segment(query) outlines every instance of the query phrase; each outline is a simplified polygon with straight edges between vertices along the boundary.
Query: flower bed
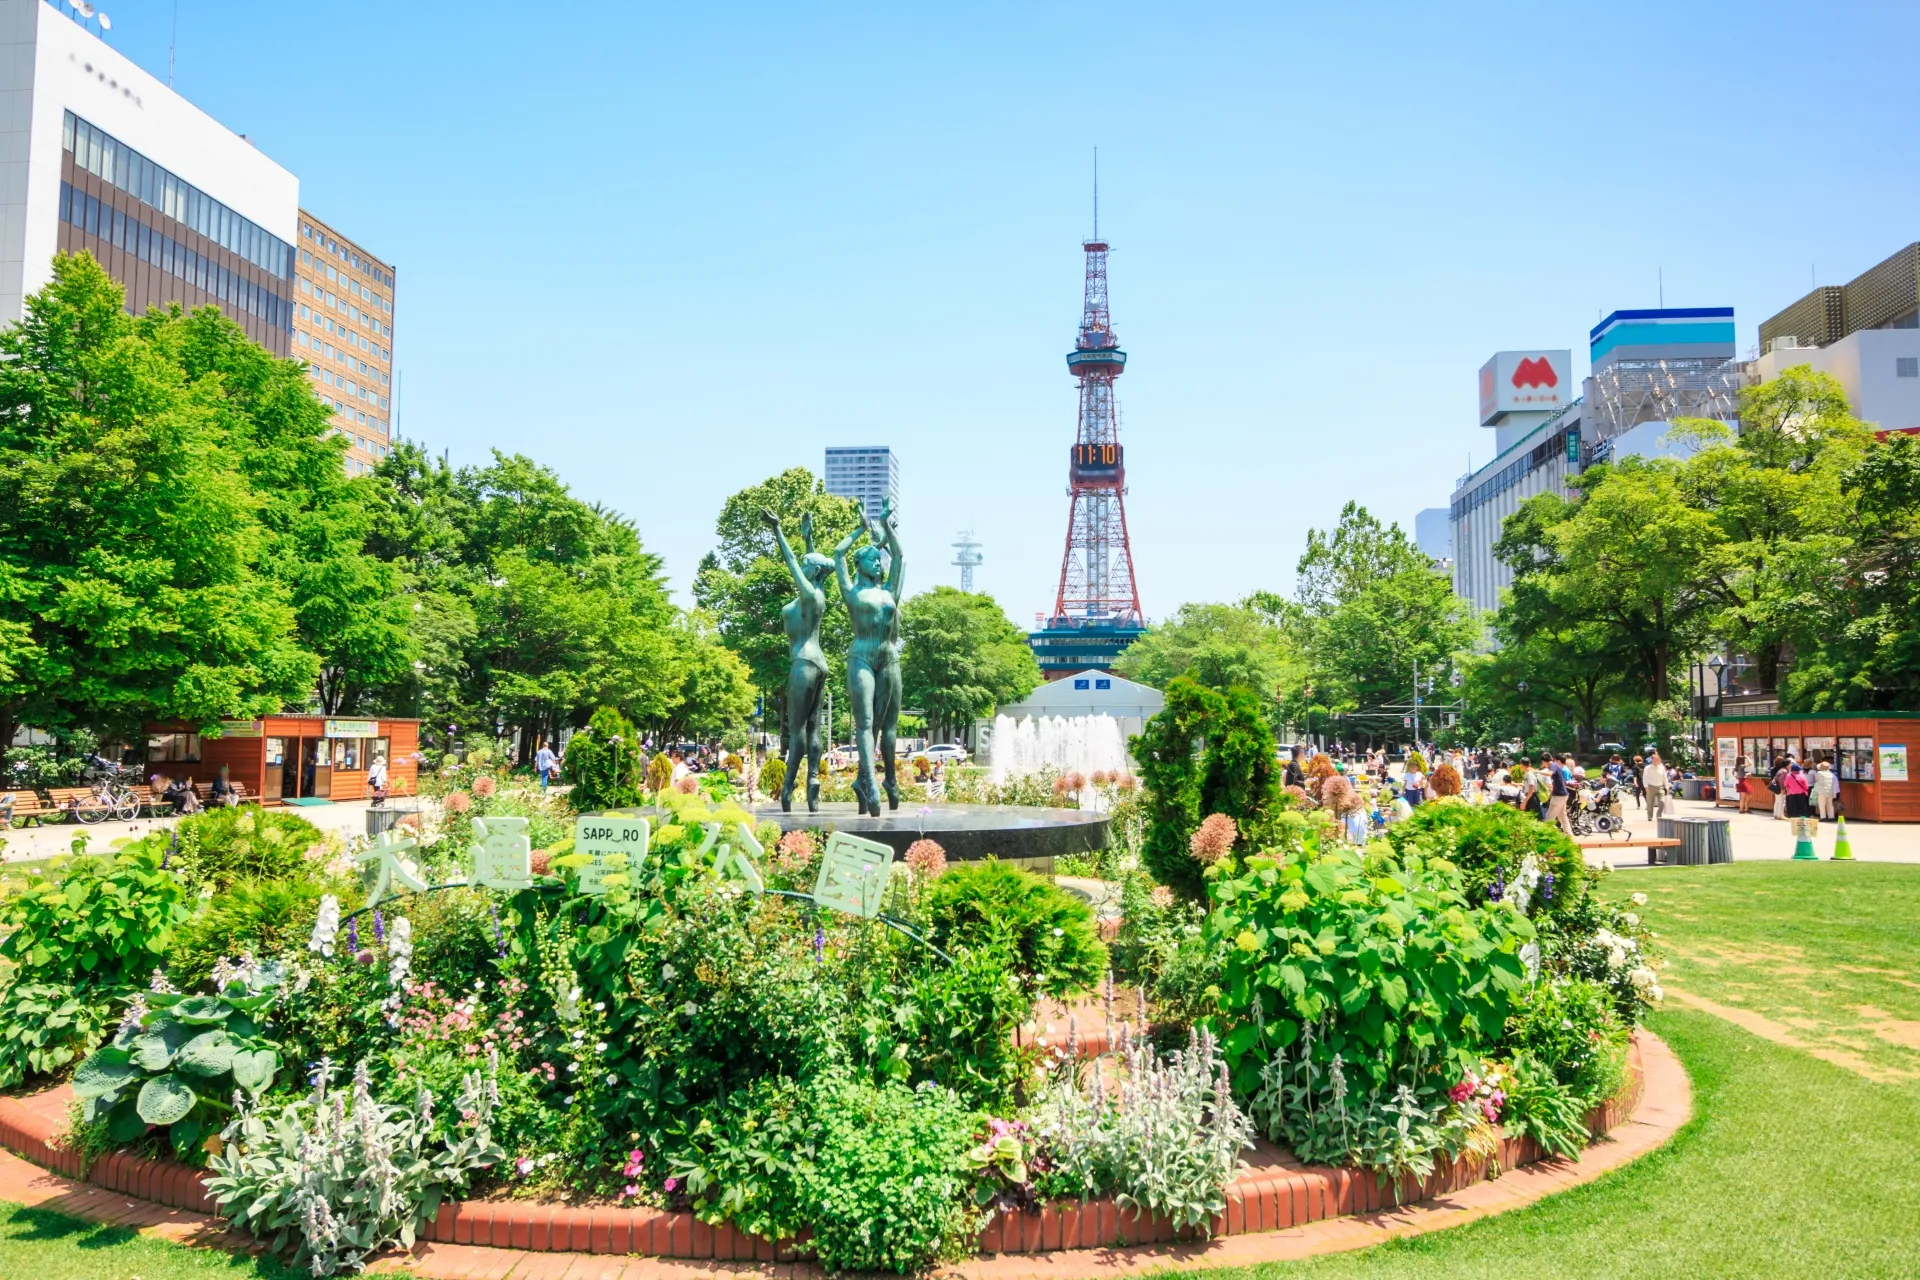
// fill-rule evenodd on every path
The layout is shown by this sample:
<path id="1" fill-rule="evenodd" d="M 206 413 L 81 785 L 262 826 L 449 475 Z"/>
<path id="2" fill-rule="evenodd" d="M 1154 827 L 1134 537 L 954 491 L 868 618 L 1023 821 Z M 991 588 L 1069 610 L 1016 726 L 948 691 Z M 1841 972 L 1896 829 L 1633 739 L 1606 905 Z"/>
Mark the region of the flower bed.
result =
<path id="1" fill-rule="evenodd" d="M 483 1199 L 443 1203 L 421 1236 L 423 1240 L 525 1250 L 769 1262 L 794 1260 L 792 1242 L 776 1245 L 726 1225 L 710 1226 L 691 1213 L 601 1205 L 575 1206 L 528 1201 Z M 1280 1230 L 1323 1219 L 1367 1213 L 1442 1196 L 1546 1157 L 1531 1138 L 1503 1138 L 1496 1156 L 1449 1159 L 1418 1184 L 1406 1180 L 1398 1192 L 1368 1171 L 1302 1164 L 1272 1144 L 1260 1143 L 1244 1171 L 1227 1187 L 1227 1207 L 1210 1225 L 1213 1238 Z M 0 1143 L 36 1164 L 126 1195 L 196 1212 L 218 1213 L 203 1184 L 207 1173 L 173 1161 L 108 1152 L 83 1171 L 80 1153 L 58 1145 L 73 1094 L 64 1086 L 28 1097 L 0 1099 Z M 1001 1212 L 982 1231 L 978 1247 L 984 1253 L 1020 1253 L 1158 1243 L 1197 1237 L 1198 1231 L 1181 1229 L 1168 1219 L 1125 1209 L 1109 1198 L 1049 1203 L 1036 1209 Z M 1626 1084 L 1617 1096 L 1588 1115 L 1589 1130 L 1597 1140 L 1632 1114 L 1641 1098 L 1644 1081 L 1637 1036 Z M 1082 1047 L 1098 1046 L 1095 1036 Z"/>

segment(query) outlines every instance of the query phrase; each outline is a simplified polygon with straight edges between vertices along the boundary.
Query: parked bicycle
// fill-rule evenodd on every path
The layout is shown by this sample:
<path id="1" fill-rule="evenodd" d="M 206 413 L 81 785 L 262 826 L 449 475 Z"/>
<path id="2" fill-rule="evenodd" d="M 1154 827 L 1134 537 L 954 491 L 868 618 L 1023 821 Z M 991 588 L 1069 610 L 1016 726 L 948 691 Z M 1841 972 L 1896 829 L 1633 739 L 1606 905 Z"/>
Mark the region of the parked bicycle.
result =
<path id="1" fill-rule="evenodd" d="M 118 765 L 92 771 L 92 794 L 76 802 L 74 812 L 80 823 L 92 825 L 111 819 L 127 821 L 137 818 L 141 807 L 139 799 L 128 784 L 122 780 L 122 771 Z"/>

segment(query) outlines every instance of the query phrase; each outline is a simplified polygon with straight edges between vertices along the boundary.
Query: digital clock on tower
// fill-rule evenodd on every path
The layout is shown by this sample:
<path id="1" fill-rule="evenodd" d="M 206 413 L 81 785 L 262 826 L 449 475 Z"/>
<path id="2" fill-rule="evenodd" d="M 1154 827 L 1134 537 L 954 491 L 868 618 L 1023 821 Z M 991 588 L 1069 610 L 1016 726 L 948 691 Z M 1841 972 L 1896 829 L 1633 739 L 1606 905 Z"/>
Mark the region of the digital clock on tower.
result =
<path id="1" fill-rule="evenodd" d="M 1117 443 L 1092 444 L 1078 443 L 1071 446 L 1070 463 L 1070 478 L 1075 481 L 1117 481 L 1123 470 L 1123 447 Z"/>

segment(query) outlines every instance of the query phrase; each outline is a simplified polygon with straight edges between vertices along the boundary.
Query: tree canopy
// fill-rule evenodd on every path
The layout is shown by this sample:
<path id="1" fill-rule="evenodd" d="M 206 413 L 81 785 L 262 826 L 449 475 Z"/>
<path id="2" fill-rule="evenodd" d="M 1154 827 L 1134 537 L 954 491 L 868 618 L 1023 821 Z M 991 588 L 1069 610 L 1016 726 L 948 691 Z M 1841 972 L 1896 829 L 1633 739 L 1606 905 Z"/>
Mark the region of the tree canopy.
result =
<path id="1" fill-rule="evenodd" d="M 905 601 L 901 608 L 903 697 L 906 705 L 922 710 L 932 733 L 939 737 L 955 736 L 976 719 L 990 714 L 995 707 L 1021 700 L 1042 682 L 1041 672 L 1027 640 L 990 595 L 964 592 L 950 586 L 939 586 Z"/>

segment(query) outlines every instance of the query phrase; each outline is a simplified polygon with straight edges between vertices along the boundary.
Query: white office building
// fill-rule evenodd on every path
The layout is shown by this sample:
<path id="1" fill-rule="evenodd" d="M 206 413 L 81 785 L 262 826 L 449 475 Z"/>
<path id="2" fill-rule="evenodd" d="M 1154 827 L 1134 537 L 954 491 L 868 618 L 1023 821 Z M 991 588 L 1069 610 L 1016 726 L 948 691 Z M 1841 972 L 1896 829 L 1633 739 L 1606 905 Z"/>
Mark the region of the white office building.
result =
<path id="1" fill-rule="evenodd" d="M 48 283 L 55 251 L 89 250 L 126 289 L 128 309 L 142 314 L 151 304 L 218 305 L 255 340 L 279 355 L 289 355 L 294 311 L 294 250 L 299 218 L 298 179 L 239 135 L 221 125 L 83 27 L 68 10 L 40 0 L 0 0 L 0 324 L 20 319 L 24 297 Z"/>
<path id="2" fill-rule="evenodd" d="M 899 465 L 890 448 L 882 446 L 855 446 L 851 447 L 828 447 L 825 451 L 825 488 L 828 493 L 859 500 L 870 518 L 879 519 L 885 503 L 891 502 L 897 512 L 899 505 Z"/>

